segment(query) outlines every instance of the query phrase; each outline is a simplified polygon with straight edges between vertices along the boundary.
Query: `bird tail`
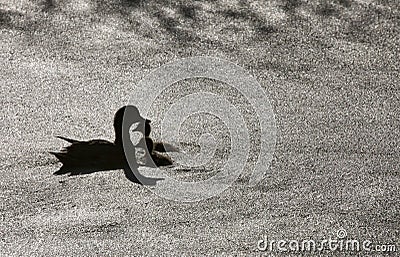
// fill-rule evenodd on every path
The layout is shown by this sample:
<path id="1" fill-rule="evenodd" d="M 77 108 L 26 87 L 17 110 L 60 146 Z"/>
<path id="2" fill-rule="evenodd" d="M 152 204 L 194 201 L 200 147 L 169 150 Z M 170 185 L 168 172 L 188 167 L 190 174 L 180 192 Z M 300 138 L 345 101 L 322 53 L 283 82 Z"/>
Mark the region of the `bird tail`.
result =
<path id="1" fill-rule="evenodd" d="M 58 138 L 66 141 L 70 143 L 75 143 L 80 141 L 77 140 L 68 138 L 60 136 L 55 136 Z"/>
<path id="2" fill-rule="evenodd" d="M 53 155 L 62 163 L 64 163 L 64 162 L 66 159 L 65 153 L 57 152 L 48 152 Z"/>
<path id="3" fill-rule="evenodd" d="M 67 170 L 63 165 L 59 170 L 53 173 L 53 175 L 63 175 L 68 173 L 71 171 Z"/>

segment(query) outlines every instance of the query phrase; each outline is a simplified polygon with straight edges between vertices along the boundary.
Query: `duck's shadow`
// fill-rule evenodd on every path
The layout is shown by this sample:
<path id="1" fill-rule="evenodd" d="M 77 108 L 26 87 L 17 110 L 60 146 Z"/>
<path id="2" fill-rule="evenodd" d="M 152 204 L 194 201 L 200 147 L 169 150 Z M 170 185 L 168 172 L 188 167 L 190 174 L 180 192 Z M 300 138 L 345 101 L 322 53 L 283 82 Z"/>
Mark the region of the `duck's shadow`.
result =
<path id="1" fill-rule="evenodd" d="M 137 167 L 130 168 L 130 166 L 110 168 L 108 167 L 98 167 L 95 165 L 87 167 L 76 167 L 72 169 L 70 167 L 67 172 L 62 166 L 60 169 L 53 173 L 55 175 L 60 175 L 69 173 L 68 176 L 78 176 L 107 171 L 118 170 L 123 169 L 125 176 L 129 181 L 142 185 L 152 186 L 156 185 L 158 181 L 164 180 L 164 178 L 156 178 L 143 176 L 139 171 Z"/>
<path id="2" fill-rule="evenodd" d="M 155 153 L 151 154 L 147 151 L 146 145 L 141 146 L 144 151 L 145 160 L 139 164 L 137 161 L 136 150 L 134 153 L 132 149 L 126 149 L 126 151 L 114 143 L 103 140 L 80 141 L 63 137 L 57 137 L 71 143 L 71 145 L 66 147 L 60 152 L 49 152 L 53 155 L 63 164 L 60 169 L 53 173 L 55 175 L 60 175 L 77 176 L 90 174 L 99 172 L 123 169 L 126 178 L 132 182 L 143 185 L 156 185 L 157 182 L 165 179 L 142 176 L 137 167 L 143 166 L 141 167 L 157 168 L 161 166 L 168 166 L 172 165 L 171 160 L 160 154 Z M 129 162 L 127 156 L 133 156 L 134 159 Z"/>

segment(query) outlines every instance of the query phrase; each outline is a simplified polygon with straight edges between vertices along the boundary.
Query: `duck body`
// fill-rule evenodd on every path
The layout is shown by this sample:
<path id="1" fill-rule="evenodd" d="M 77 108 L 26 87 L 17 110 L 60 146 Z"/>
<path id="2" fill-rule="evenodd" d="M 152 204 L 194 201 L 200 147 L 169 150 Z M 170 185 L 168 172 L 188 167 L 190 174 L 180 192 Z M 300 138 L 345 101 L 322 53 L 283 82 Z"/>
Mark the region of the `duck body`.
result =
<path id="1" fill-rule="evenodd" d="M 49 152 L 58 158 L 63 165 L 60 169 L 53 174 L 60 175 L 69 173 L 72 175 L 86 174 L 98 171 L 118 169 L 124 168 L 128 165 L 124 153 L 122 146 L 120 146 L 108 141 L 99 139 L 87 141 L 80 141 L 61 137 L 57 137 L 71 143 L 71 145 L 65 148 L 60 152 Z"/>

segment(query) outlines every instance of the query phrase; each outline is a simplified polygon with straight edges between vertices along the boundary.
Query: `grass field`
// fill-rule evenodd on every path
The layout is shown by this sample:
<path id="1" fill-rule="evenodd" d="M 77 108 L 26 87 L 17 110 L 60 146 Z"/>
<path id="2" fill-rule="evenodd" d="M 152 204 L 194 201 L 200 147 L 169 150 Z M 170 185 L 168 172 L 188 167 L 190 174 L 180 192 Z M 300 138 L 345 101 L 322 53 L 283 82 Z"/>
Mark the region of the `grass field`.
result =
<path id="1" fill-rule="evenodd" d="M 348 239 L 369 240 L 375 245 L 397 245 L 397 252 L 385 253 L 397 257 L 400 245 L 400 175 L 400 118 L 399 68 L 400 64 L 400 3 L 395 0 L 325 0 L 225 1 L 55 0 L 0 0 L 0 34 L 1 136 L 2 142 L 0 172 L 0 255 L 9 256 L 175 255 L 193 256 L 238 255 L 246 256 L 270 254 L 257 249 L 258 241 L 266 236 L 273 240 L 321 240 L 336 236 L 338 229 L 346 229 Z M 128 102 L 137 83 L 152 70 L 172 61 L 191 56 L 210 56 L 228 60 L 242 67 L 261 84 L 268 96 L 274 110 L 277 128 L 277 142 L 274 157 L 264 180 L 255 187 L 249 187 L 247 181 L 250 168 L 234 184 L 221 194 L 201 202 L 183 203 L 160 198 L 145 187 L 128 182 L 121 170 L 99 172 L 84 176 L 60 177 L 51 175 L 61 166 L 47 151 L 57 151 L 66 144 L 53 136 L 59 135 L 85 140 L 94 138 L 113 139 L 112 117 L 115 111 Z M 234 98 L 234 94 L 216 81 L 195 80 L 179 83 L 154 105 L 153 113 L 156 118 L 181 92 L 207 87 L 214 92 Z M 181 180 L 199 179 L 215 174 L 216 170 L 183 170 L 179 166 L 166 170 Z M 321 252 L 292 252 L 292 256 L 322 254 L 328 256 L 366 255 L 379 256 L 378 252 L 325 251 Z M 245 118 L 253 135 L 257 135 L 250 112 Z M 223 135 L 222 126 L 216 130 L 217 135 Z M 273 252 L 277 256 L 290 254 Z"/>

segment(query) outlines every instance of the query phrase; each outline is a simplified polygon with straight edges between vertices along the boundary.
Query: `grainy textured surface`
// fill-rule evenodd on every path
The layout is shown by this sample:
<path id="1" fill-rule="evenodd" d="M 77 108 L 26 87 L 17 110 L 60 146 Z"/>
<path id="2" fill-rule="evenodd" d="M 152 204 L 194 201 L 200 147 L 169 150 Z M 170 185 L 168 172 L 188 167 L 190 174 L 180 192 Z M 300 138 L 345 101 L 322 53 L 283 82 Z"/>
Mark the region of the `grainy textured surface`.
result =
<path id="1" fill-rule="evenodd" d="M 346 0 L 311 1 L 289 0 L 261 1 L 176 1 L 166 4 L 162 1 L 94 0 L 52 1 L 0 0 L 0 73 L 1 97 L 0 240 L 0 255 L 115 255 L 258 255 L 257 242 L 265 235 L 272 239 L 321 239 L 333 236 L 339 228 L 345 228 L 350 238 L 400 246 L 399 235 L 399 196 L 400 120 L 399 64 L 400 7 L 398 1 Z M 53 136 L 60 135 L 79 139 L 102 138 L 112 140 L 112 113 L 127 102 L 136 83 L 151 70 L 175 59 L 198 55 L 220 57 L 239 64 L 260 82 L 270 97 L 276 115 L 278 139 L 274 160 L 265 180 L 255 188 L 248 187 L 245 176 L 220 195 L 201 202 L 186 204 L 165 200 L 126 180 L 122 171 L 111 171 L 76 177 L 56 177 L 51 174 L 61 166 L 46 152 L 60 149 L 65 144 Z M 191 89 L 185 83 L 177 84 L 165 98 L 171 100 L 185 90 L 189 91 L 204 83 L 211 87 L 212 81 L 194 81 Z M 185 179 L 199 179 L 214 171 L 198 170 L 172 170 L 173 175 Z M 155 112 L 163 110 L 163 98 L 154 105 Z"/>

